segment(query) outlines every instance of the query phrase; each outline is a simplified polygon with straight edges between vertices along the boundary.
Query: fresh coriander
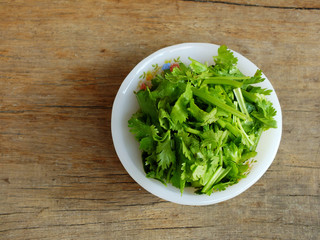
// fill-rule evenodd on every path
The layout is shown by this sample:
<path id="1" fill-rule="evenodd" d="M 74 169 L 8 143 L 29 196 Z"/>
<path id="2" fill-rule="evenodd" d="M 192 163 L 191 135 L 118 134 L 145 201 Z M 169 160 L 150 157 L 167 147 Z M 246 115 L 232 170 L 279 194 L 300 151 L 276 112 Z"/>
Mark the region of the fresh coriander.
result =
<path id="1" fill-rule="evenodd" d="M 190 58 L 191 64 L 187 66 L 181 62 L 179 57 L 172 63 L 167 63 L 162 67 L 163 71 L 152 79 L 152 86 L 142 89 L 135 93 L 140 107 L 139 111 L 132 115 L 128 122 L 130 130 L 139 142 L 144 167 L 147 177 L 156 179 L 165 184 L 170 183 L 183 193 L 185 187 L 191 186 L 195 188 L 197 193 L 210 195 L 214 191 L 220 191 L 246 177 L 249 167 L 249 159 L 257 155 L 256 148 L 262 132 L 270 128 L 277 128 L 277 123 L 274 119 L 276 111 L 265 95 L 270 95 L 271 90 L 265 89 L 252 85 L 263 81 L 261 70 L 258 70 L 252 78 L 242 74 L 236 65 L 238 60 L 226 46 L 221 46 L 218 50 L 218 55 L 213 57 L 215 65 L 208 66 Z M 160 70 L 157 64 L 152 66 Z"/>

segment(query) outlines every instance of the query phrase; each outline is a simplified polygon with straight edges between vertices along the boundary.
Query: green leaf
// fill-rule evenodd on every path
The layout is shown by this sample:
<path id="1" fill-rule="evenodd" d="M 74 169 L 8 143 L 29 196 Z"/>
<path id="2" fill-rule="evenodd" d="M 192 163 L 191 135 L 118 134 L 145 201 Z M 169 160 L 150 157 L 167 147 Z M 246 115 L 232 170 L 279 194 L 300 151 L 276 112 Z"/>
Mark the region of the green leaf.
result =
<path id="1" fill-rule="evenodd" d="M 201 177 L 202 179 L 205 173 L 206 173 L 207 167 L 206 165 L 193 164 L 191 167 L 192 172 L 191 177 L 193 181 L 197 181 L 201 179 Z"/>
<path id="2" fill-rule="evenodd" d="M 201 135 L 202 141 L 201 145 L 202 147 L 206 147 L 211 150 L 214 150 L 223 146 L 227 139 L 228 135 L 228 131 L 220 131 L 222 130 L 213 131 L 211 128 L 210 130 L 204 131 Z"/>
<path id="3" fill-rule="evenodd" d="M 257 103 L 258 111 L 253 111 L 251 114 L 260 121 L 264 124 L 267 129 L 270 128 L 277 128 L 277 123 L 274 117 L 276 114 L 277 113 L 271 102 L 270 102 L 265 99 L 263 99 Z"/>
<path id="4" fill-rule="evenodd" d="M 237 64 L 238 60 L 233 54 L 227 47 L 228 46 L 223 45 L 219 47 L 218 52 L 218 56 L 214 57 L 214 60 L 217 65 L 221 65 L 225 68 L 229 69 L 233 67 L 233 66 Z"/>
<path id="5" fill-rule="evenodd" d="M 243 83 L 242 88 L 245 89 L 251 84 L 259 83 L 264 81 L 265 80 L 262 76 L 262 71 L 259 69 L 258 69 L 255 74 L 254 76 L 249 79 L 244 79 Z"/>
<path id="6" fill-rule="evenodd" d="M 170 165 L 175 163 L 176 158 L 175 157 L 175 152 L 173 151 L 171 138 L 169 132 L 167 132 L 164 139 L 161 141 L 159 141 L 157 147 L 156 146 L 157 160 L 159 165 L 163 170 L 167 169 Z"/>
<path id="7" fill-rule="evenodd" d="M 180 123 L 185 122 L 188 117 L 188 115 L 187 106 L 190 101 L 192 97 L 192 94 L 191 85 L 189 82 L 186 87 L 185 92 L 180 95 L 180 96 L 173 107 L 172 110 L 170 114 L 171 118 L 174 123 Z"/>
<path id="8" fill-rule="evenodd" d="M 209 112 L 207 112 L 201 109 L 194 103 L 194 99 L 191 99 L 190 103 L 190 107 L 187 109 L 192 116 L 199 122 L 202 124 L 200 124 L 201 126 L 205 125 L 210 124 L 218 120 L 218 117 L 216 117 L 217 110 L 218 109 L 214 108 Z"/>
<path id="9" fill-rule="evenodd" d="M 246 88 L 248 89 L 247 90 L 251 93 L 257 93 L 265 95 L 270 95 L 272 91 L 271 89 L 262 88 L 257 86 L 253 87 L 254 86 L 250 86 Z"/>
<path id="10" fill-rule="evenodd" d="M 180 96 L 185 90 L 186 84 L 183 82 L 178 82 L 174 83 L 161 76 L 156 77 L 162 81 L 158 82 L 157 83 L 157 84 L 153 90 L 152 89 L 151 96 L 152 100 L 156 101 L 157 100 L 161 100 L 165 98 L 167 99 L 166 101 L 170 103 L 176 101 L 179 95 Z"/>
<path id="11" fill-rule="evenodd" d="M 145 91 L 141 90 L 140 91 L 136 93 L 136 95 L 141 111 L 145 114 L 151 118 L 154 123 L 157 122 L 158 114 L 156 106 L 156 102 L 154 100 L 150 95 L 150 91 L 148 88 Z"/>
<path id="12" fill-rule="evenodd" d="M 171 129 L 174 124 L 168 112 L 167 112 L 162 108 L 160 108 L 159 111 L 159 121 L 160 125 L 163 129 L 167 130 Z"/>
<path id="13" fill-rule="evenodd" d="M 199 62 L 189 57 L 189 59 L 191 62 L 190 67 L 192 70 L 194 72 L 198 74 L 199 74 L 208 70 L 208 67 L 206 65 Z"/>
<path id="14" fill-rule="evenodd" d="M 134 134 L 136 139 L 140 142 L 140 149 L 147 152 L 152 152 L 155 147 L 154 138 L 157 134 L 158 132 L 157 128 L 153 125 L 149 125 L 145 123 L 138 118 L 139 114 L 134 114 L 128 122 L 128 125 L 130 129 L 130 131 Z"/>
<path id="15" fill-rule="evenodd" d="M 224 155 L 227 162 L 226 163 L 228 166 L 230 162 L 237 163 L 238 163 L 241 158 L 242 150 L 243 152 L 243 147 L 236 147 L 238 146 L 234 143 L 232 141 L 229 145 L 225 146 L 224 145 L 223 151 L 224 149 Z"/>
<path id="16" fill-rule="evenodd" d="M 255 111 L 253 111 L 252 114 L 254 117 L 260 121 L 265 125 L 266 129 L 271 128 L 277 128 L 277 124 L 276 120 L 271 117 L 266 117 L 263 113 Z"/>

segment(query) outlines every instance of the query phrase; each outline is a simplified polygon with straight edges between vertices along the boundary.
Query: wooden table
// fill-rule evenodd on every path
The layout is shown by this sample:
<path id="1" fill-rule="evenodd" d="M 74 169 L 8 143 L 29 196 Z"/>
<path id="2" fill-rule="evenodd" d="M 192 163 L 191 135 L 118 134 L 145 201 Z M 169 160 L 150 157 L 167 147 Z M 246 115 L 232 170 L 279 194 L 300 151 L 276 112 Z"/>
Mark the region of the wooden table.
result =
<path id="1" fill-rule="evenodd" d="M 320 224 L 319 220 L 320 118 L 320 4 L 319 0 L 297 1 L 292 0 L 252 1 L 229 0 L 221 1 L 99 1 L 22 1 L 0 1 L 0 239 L 173 239 L 320 239 Z M 159 199 L 141 188 L 127 173 L 119 161 L 112 144 L 110 119 L 113 100 L 123 79 L 140 60 L 160 48 L 183 42 L 207 42 L 226 45 L 230 48 L 246 56 L 265 72 L 276 90 L 282 107 L 283 119 L 283 136 L 277 156 L 266 174 L 251 188 L 235 198 L 219 204 L 199 207 L 182 206 Z"/>

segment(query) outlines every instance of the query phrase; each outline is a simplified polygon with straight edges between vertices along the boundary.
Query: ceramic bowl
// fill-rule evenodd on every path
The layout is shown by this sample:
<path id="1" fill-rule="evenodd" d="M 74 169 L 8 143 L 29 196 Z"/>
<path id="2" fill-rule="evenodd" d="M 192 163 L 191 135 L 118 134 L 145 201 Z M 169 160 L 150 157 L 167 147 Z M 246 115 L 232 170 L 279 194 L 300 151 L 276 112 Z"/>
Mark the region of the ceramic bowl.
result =
<path id="1" fill-rule="evenodd" d="M 275 158 L 280 143 L 282 130 L 282 118 L 280 105 L 273 86 L 264 74 L 265 81 L 259 84 L 261 87 L 274 90 L 268 98 L 272 103 L 277 112 L 275 119 L 278 125 L 277 129 L 270 129 L 264 132 L 257 147 L 257 155 L 250 171 L 246 178 L 240 180 L 237 184 L 230 186 L 225 190 L 220 192 L 215 192 L 209 196 L 195 194 L 193 188 L 186 188 L 182 196 L 180 190 L 170 185 L 166 186 L 160 182 L 146 177 L 143 167 L 139 148 L 139 144 L 135 139 L 132 133 L 129 132 L 128 121 L 133 113 L 135 113 L 139 108 L 134 92 L 141 83 L 141 76 L 148 77 L 147 75 L 154 74 L 157 70 L 157 66 L 161 66 L 168 61 L 179 58 L 181 62 L 190 65 L 189 57 L 203 63 L 206 62 L 213 64 L 213 56 L 216 56 L 219 45 L 207 43 L 183 43 L 161 49 L 153 53 L 137 64 L 124 80 L 120 87 L 113 103 L 111 123 L 112 136 L 115 149 L 118 156 L 122 164 L 131 177 L 146 190 L 162 199 L 179 204 L 188 205 L 206 205 L 218 203 L 232 198 L 242 193 L 258 181 L 267 170 Z M 238 67 L 242 73 L 248 76 L 253 76 L 257 69 L 256 65 L 240 54 L 231 50 L 238 59 Z"/>

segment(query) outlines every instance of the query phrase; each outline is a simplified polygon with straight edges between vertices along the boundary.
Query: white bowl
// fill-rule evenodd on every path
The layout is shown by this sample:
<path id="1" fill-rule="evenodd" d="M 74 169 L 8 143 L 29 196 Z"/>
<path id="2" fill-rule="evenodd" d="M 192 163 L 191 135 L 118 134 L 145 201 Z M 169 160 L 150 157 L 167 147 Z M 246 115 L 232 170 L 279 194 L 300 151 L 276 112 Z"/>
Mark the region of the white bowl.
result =
<path id="1" fill-rule="evenodd" d="M 277 129 L 270 129 L 263 133 L 257 148 L 258 155 L 254 158 L 256 160 L 246 178 L 240 180 L 237 184 L 230 186 L 225 190 L 220 192 L 215 192 L 209 196 L 195 194 L 193 188 L 186 188 L 182 196 L 180 190 L 170 185 L 166 186 L 154 179 L 147 178 L 144 171 L 141 158 L 141 153 L 139 149 L 139 144 L 135 139 L 132 133 L 129 132 L 128 121 L 133 113 L 137 111 L 139 107 L 134 93 L 137 89 L 141 79 L 139 78 L 143 73 L 153 69 L 152 64 L 164 65 L 165 61 L 175 59 L 179 57 L 181 62 L 190 65 L 189 57 L 201 62 L 213 63 L 213 56 L 216 56 L 219 45 L 204 43 L 183 43 L 161 49 L 142 60 L 129 74 L 122 83 L 114 101 L 112 110 L 111 127 L 114 146 L 117 154 L 124 167 L 133 179 L 145 189 L 151 193 L 165 200 L 184 205 L 206 205 L 213 204 L 233 198 L 246 190 L 262 177 L 273 161 L 277 152 L 280 142 L 282 130 L 282 117 L 280 105 L 276 94 L 269 80 L 263 75 L 266 80 L 258 85 L 264 88 L 272 89 L 273 91 L 268 98 L 273 104 L 277 112 L 275 119 L 278 125 Z M 238 53 L 233 51 L 234 56 L 238 58 L 238 68 L 246 75 L 253 76 L 257 69 L 256 65 Z"/>

